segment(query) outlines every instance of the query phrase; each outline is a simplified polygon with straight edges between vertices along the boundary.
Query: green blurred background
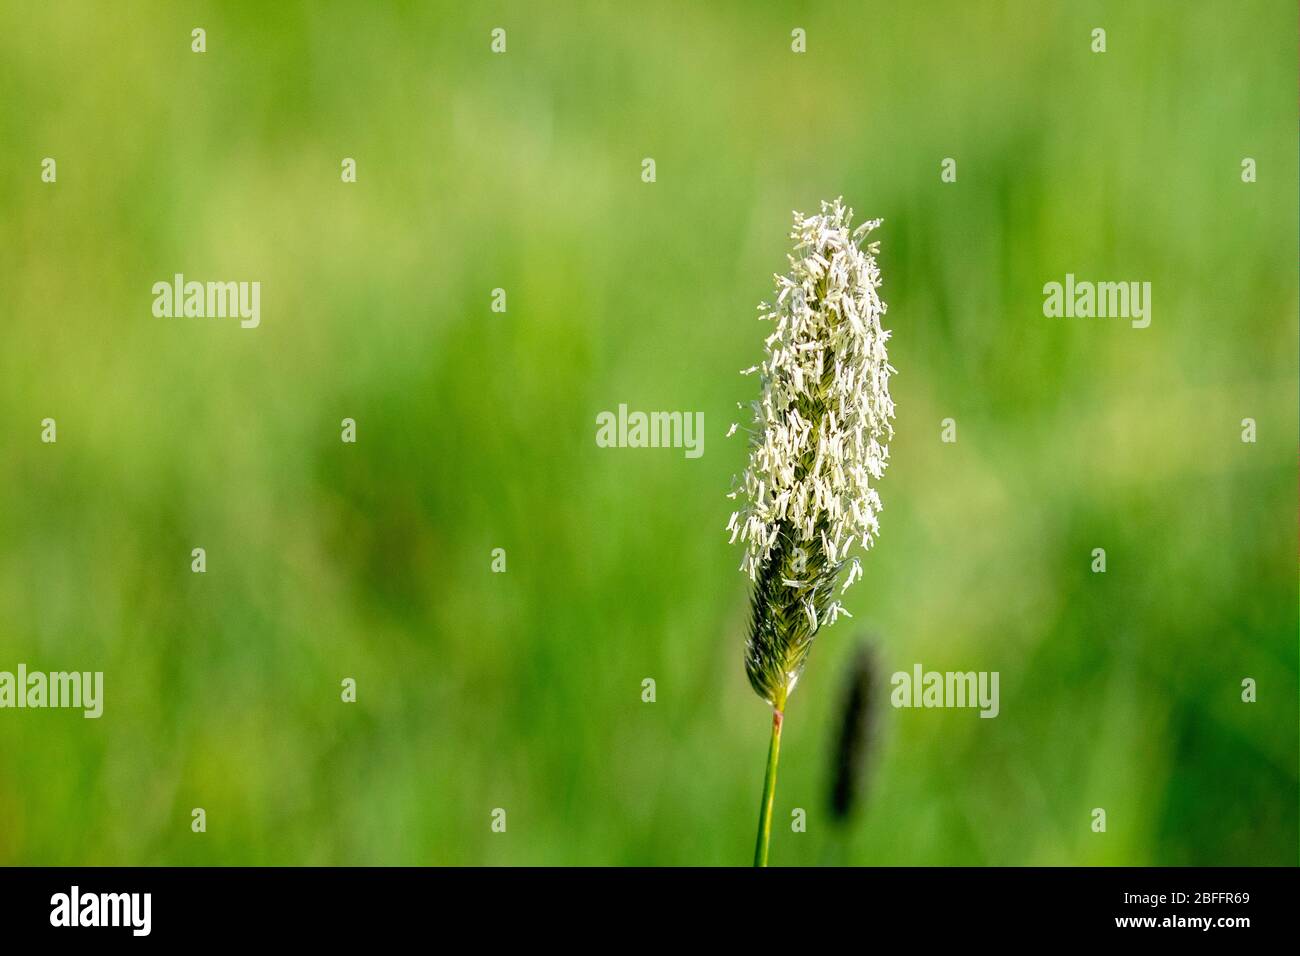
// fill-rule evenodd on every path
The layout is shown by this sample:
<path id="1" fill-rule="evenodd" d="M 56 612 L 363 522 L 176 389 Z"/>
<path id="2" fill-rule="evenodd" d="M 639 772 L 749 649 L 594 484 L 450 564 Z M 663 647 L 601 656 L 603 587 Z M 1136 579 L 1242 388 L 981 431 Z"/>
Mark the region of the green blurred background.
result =
<path id="1" fill-rule="evenodd" d="M 750 857 L 770 719 L 740 666 L 749 586 L 723 530 L 745 445 L 722 436 L 758 383 L 736 373 L 758 359 L 764 332 L 753 311 L 785 264 L 790 214 L 839 195 L 880 228 L 897 417 L 880 540 L 846 602 L 855 618 L 823 631 L 787 715 L 772 851 L 773 864 L 1295 864 L 1297 857 L 1297 13 L 1292 2 L 1152 3 L 35 3 L 0 0 L 0 668 L 104 670 L 105 713 L 0 710 L 0 864 L 746 864 Z M 882 670 L 999 670 L 1002 715 L 883 708 L 867 800 L 849 827 L 833 827 L 826 811 L 830 755 L 847 662 L 871 633 Z M 152 284 L 174 275 L 262 282 L 262 325 L 152 317 Z M 1043 317 L 1041 288 L 1065 276 L 1153 283 L 1153 324 Z M 705 454 L 595 447 L 595 414 L 618 407 L 705 412 Z M 340 183 L 341 158 L 357 158 L 358 183 Z M 58 444 L 39 442 L 42 418 L 58 420 Z M 58 159 L 58 184 L 40 182 L 44 156 Z M 488 51 L 495 26 L 507 28 L 508 53 Z M 357 444 L 339 442 L 343 417 L 357 419 Z M 940 183 L 942 158 L 958 160 L 958 182 Z M 1240 702 L 1242 678 L 1258 681 L 1258 703 Z M 358 702 L 340 702 L 342 678 L 358 680 Z M 207 810 L 207 833 L 191 833 L 191 807 Z M 1258 183 L 1241 182 L 1242 157 L 1258 161 Z M 208 573 L 190 573 L 190 549 L 202 546 Z M 790 52 L 792 28 L 807 30 L 807 54 Z M 1092 28 L 1107 29 L 1107 53 L 1090 52 Z M 1242 418 L 1258 421 L 1258 443 L 1240 441 Z M 1108 832 L 1092 833 L 1091 808 L 1107 809 Z M 495 287 L 508 290 L 508 313 L 488 309 Z M 189 51 L 195 26 L 207 29 L 207 53 Z M 792 809 L 807 810 L 807 833 L 790 832 Z M 945 417 L 957 420 L 958 442 L 939 442 Z M 657 160 L 657 183 L 641 182 L 642 158 Z M 1105 575 L 1088 569 L 1096 546 L 1109 556 Z M 507 550 L 508 572 L 490 573 L 495 547 Z"/>

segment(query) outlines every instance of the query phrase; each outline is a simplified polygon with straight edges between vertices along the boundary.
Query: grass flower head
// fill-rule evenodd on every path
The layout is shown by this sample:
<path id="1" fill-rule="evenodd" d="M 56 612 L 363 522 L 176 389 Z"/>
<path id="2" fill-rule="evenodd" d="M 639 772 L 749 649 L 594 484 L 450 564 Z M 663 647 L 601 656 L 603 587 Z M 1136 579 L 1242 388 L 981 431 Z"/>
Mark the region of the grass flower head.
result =
<path id="1" fill-rule="evenodd" d="M 780 711 L 798 679 L 817 630 L 845 612 L 834 594 L 841 571 L 849 566 L 841 592 L 861 576 L 861 565 L 852 548 L 870 549 L 876 538 L 882 504 L 875 486 L 887 466 L 894 408 L 889 392 L 888 333 L 880 324 L 887 307 L 879 297 L 878 243 L 861 244 L 881 220 L 871 220 L 852 228 L 852 212 L 839 199 L 822 203 L 820 215 L 794 214 L 789 274 L 776 276 L 775 302 L 760 305 L 761 318 L 773 324 L 762 363 L 746 372 L 760 373 L 760 395 L 753 405 L 749 464 L 731 496 L 742 498 L 743 506 L 732 514 L 727 530 L 745 548 L 741 567 L 755 583 L 752 620 L 746 652 L 746 672 L 755 691 Z"/>

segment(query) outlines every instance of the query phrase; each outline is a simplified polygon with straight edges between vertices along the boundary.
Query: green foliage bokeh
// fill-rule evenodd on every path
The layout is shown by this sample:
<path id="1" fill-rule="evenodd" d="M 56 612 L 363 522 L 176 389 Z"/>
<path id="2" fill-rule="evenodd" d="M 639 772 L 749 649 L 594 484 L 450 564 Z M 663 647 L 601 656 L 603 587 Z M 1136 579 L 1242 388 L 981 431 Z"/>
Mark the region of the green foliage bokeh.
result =
<path id="1" fill-rule="evenodd" d="M 0 710 L 0 864 L 745 864 L 751 849 L 769 722 L 740 665 L 749 584 L 723 531 L 744 439 L 722 437 L 758 384 L 737 374 L 761 354 L 755 308 L 784 266 L 790 214 L 842 194 L 862 217 L 877 217 L 898 415 L 879 543 L 845 602 L 854 617 L 822 632 L 787 712 L 771 859 L 774 864 L 1294 864 L 1297 853 L 1297 162 L 1295 5 L 1286 2 L 1114 3 L 48 3 L 0 2 L 0 667 L 105 671 L 105 714 Z M 866 804 L 847 830 L 827 820 L 828 772 L 844 666 L 868 633 L 884 670 L 998 670 L 1002 714 L 882 709 Z M 262 327 L 151 316 L 151 286 L 174 275 L 262 282 Z M 1152 282 L 1153 324 L 1043 317 L 1042 285 L 1065 276 Z M 595 447 L 595 414 L 618 407 L 705 412 L 705 454 Z M 39 443 L 42 418 L 58 419 L 58 444 Z M 358 183 L 340 183 L 341 158 L 357 158 Z M 790 833 L 791 809 L 808 810 L 808 833 Z M 58 183 L 39 181 L 44 156 L 58 159 Z M 190 808 L 206 808 L 208 832 L 190 832 Z M 495 26 L 508 30 L 508 53 L 488 51 Z M 339 442 L 343 417 L 357 419 L 357 444 Z M 958 160 L 958 182 L 940 183 L 942 158 Z M 1091 808 L 1107 809 L 1108 833 L 1091 832 Z M 506 314 L 489 311 L 491 289 L 508 290 Z M 1258 703 L 1240 702 L 1242 678 L 1258 681 Z M 790 52 L 792 28 L 807 30 L 808 53 Z M 193 27 L 207 29 L 207 53 L 189 51 Z M 190 573 L 190 549 L 202 546 L 208 573 Z M 1092 28 L 1107 29 L 1107 53 L 1090 52 Z M 1242 158 L 1258 161 L 1258 183 L 1241 182 Z M 338 682 L 351 676 L 359 701 L 341 703 Z M 1259 422 L 1256 444 L 1239 440 L 1244 417 Z M 1095 547 L 1107 549 L 1107 573 L 1088 570 Z M 495 547 L 507 550 L 508 572 L 489 572 Z M 495 807 L 508 810 L 507 833 L 490 832 Z M 642 158 L 656 159 L 657 182 L 641 182 Z M 959 441 L 938 440 L 949 416 Z"/>

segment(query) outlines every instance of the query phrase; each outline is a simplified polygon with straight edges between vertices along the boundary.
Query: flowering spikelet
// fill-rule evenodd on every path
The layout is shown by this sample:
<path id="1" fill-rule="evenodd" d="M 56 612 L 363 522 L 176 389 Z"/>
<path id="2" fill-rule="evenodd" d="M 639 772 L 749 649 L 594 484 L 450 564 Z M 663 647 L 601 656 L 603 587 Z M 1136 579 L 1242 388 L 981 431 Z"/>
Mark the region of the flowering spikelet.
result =
<path id="1" fill-rule="evenodd" d="M 875 258 L 878 242 L 861 247 L 862 238 L 881 223 L 876 219 L 851 228 L 852 212 L 839 201 L 821 203 L 821 215 L 794 214 L 789 274 L 776 277 L 776 302 L 760 305 L 761 318 L 776 326 L 765 342 L 765 360 L 745 373 L 760 372 L 761 395 L 754 403 L 749 465 L 730 497 L 743 496 L 745 504 L 728 522 L 732 542 L 739 540 L 745 549 L 741 567 L 755 583 L 745 669 L 756 692 L 780 711 L 797 680 L 818 627 L 846 613 L 834 598 L 836 581 L 847 564 L 849 569 L 841 592 L 862 575 L 859 559 L 849 555 L 855 543 L 868 550 L 876 538 L 881 501 L 874 485 L 886 469 L 894 406 L 889 394 L 888 333 L 879 323 L 887 308 L 876 293 L 881 281 Z"/>

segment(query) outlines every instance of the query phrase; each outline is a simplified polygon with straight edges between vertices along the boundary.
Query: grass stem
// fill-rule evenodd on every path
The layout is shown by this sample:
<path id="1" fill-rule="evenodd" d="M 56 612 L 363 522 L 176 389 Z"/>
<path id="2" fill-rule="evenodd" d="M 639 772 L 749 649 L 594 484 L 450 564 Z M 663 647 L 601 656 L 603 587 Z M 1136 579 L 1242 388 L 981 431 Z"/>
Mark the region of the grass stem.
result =
<path id="1" fill-rule="evenodd" d="M 766 867 L 770 840 L 772 815 L 783 718 L 783 711 L 774 708 L 770 745 L 762 798 L 760 806 L 760 814 L 754 861 L 754 867 Z"/>

